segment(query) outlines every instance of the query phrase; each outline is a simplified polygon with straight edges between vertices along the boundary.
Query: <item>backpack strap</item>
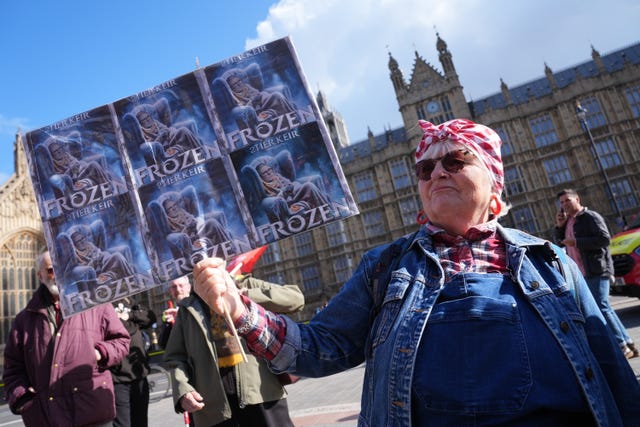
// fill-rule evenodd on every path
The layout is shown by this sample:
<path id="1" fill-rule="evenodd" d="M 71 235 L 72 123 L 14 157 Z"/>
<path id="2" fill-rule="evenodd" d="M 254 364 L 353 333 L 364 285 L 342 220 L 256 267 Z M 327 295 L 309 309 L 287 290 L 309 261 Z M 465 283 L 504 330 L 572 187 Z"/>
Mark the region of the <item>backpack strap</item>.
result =
<path id="1" fill-rule="evenodd" d="M 567 276 L 565 273 L 563 266 L 567 261 L 567 254 L 563 251 L 559 251 L 553 250 L 556 257 L 555 262 L 557 264 L 557 268 L 565 280 L 565 281 L 570 288 L 579 309 L 581 309 L 581 304 L 580 295 L 577 289 L 573 280 L 567 280 Z M 547 245 L 551 248 L 551 243 L 547 241 Z"/>
<path id="2" fill-rule="evenodd" d="M 410 235 L 406 235 L 395 241 L 382 251 L 373 269 L 373 274 L 370 283 L 372 293 L 373 303 L 370 316 L 370 323 L 372 324 L 382 307 L 392 272 L 396 269 L 402 257 L 413 241 L 419 230 Z"/>

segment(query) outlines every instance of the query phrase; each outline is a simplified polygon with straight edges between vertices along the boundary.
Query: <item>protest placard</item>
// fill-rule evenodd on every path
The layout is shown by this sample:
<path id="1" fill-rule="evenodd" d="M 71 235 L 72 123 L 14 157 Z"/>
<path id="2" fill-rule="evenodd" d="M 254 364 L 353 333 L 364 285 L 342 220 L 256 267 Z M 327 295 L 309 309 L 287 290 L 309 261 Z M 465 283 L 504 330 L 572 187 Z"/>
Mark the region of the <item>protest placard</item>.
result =
<path id="1" fill-rule="evenodd" d="M 307 84 L 290 38 L 282 38 L 194 71 L 125 98 L 27 133 L 23 139 L 30 173 L 61 296 L 62 315 L 66 316 L 149 289 L 190 272 L 199 259 L 212 256 L 230 259 L 252 249 L 359 213 L 321 116 Z"/>

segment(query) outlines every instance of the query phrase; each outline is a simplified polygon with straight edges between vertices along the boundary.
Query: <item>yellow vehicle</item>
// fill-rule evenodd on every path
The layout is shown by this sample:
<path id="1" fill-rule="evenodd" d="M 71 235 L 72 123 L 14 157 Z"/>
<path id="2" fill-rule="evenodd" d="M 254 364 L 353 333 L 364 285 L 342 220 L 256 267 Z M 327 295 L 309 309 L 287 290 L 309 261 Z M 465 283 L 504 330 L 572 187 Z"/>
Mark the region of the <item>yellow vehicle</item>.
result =
<path id="1" fill-rule="evenodd" d="M 640 298 L 640 215 L 631 226 L 627 230 L 612 236 L 610 248 L 613 259 L 616 279 L 614 284 L 611 288 L 612 293 L 617 294 Z"/>

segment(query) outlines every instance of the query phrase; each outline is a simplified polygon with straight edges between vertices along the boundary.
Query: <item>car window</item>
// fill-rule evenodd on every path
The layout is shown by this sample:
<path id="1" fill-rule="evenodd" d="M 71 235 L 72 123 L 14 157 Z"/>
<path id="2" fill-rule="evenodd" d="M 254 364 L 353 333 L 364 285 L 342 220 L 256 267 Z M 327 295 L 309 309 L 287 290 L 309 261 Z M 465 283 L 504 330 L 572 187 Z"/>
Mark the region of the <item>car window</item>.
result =
<path id="1" fill-rule="evenodd" d="M 636 228 L 640 228 L 640 215 L 639 215 L 632 224 L 627 227 L 627 230 L 635 229 Z"/>

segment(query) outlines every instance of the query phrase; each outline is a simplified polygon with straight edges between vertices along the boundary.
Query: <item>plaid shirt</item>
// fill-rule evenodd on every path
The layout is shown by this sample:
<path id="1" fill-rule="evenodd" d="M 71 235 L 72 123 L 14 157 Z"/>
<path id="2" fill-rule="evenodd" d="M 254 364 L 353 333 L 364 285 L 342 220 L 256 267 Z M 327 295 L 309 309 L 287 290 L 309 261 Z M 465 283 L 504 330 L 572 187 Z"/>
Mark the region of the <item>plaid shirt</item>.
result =
<path id="1" fill-rule="evenodd" d="M 506 257 L 506 248 L 504 240 L 496 231 L 498 222 L 494 220 L 483 224 L 470 228 L 464 236 L 454 236 L 447 233 L 442 229 L 429 223 L 425 226 L 427 234 L 431 236 L 434 250 L 437 254 L 445 273 L 445 282 L 449 281 L 454 274 L 464 272 L 488 273 L 493 272 L 503 273 L 507 272 Z"/>
<path id="2" fill-rule="evenodd" d="M 254 303 L 247 297 L 243 295 L 241 297 L 247 309 L 243 315 L 237 319 L 234 323 L 237 329 L 238 334 L 243 336 L 254 355 L 270 361 L 275 357 L 280 350 L 284 342 L 286 333 L 286 324 L 281 315 L 266 310 L 258 304 Z"/>
<path id="3" fill-rule="evenodd" d="M 427 234 L 432 238 L 434 250 L 437 254 L 445 273 L 445 283 L 449 281 L 455 273 L 465 272 L 487 273 L 492 272 L 507 273 L 505 242 L 496 231 L 498 222 L 494 220 L 471 228 L 464 236 L 454 236 L 429 223 L 425 225 Z M 286 333 L 286 324 L 281 315 L 269 312 L 245 296 L 241 296 L 247 308 L 246 312 L 235 321 L 238 333 L 244 337 L 253 354 L 271 361 L 278 353 L 282 347 Z"/>

